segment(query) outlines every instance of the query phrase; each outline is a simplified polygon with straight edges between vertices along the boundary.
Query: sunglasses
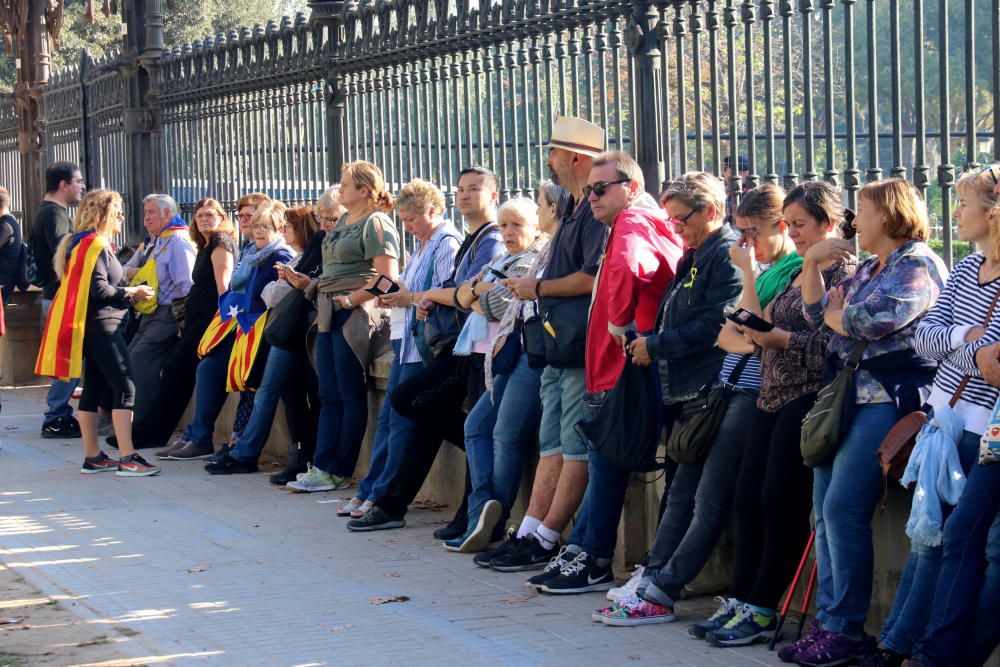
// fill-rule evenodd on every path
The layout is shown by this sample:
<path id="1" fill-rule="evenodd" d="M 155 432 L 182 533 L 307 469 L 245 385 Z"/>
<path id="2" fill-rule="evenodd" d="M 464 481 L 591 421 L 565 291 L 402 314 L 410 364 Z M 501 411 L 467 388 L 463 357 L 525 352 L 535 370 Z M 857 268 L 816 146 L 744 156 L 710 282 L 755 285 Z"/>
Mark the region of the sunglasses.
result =
<path id="1" fill-rule="evenodd" d="M 990 164 L 991 165 L 984 166 L 976 175 L 977 178 L 985 173 L 989 173 L 990 176 L 995 186 L 1000 184 L 1000 180 L 994 170 L 994 165 Z"/>
<path id="2" fill-rule="evenodd" d="M 582 191 L 585 198 L 589 198 L 592 193 L 598 197 L 603 197 L 607 192 L 607 188 L 612 185 L 629 183 L 632 179 L 621 179 L 613 181 L 599 181 L 591 185 L 587 185 L 583 187 Z"/>

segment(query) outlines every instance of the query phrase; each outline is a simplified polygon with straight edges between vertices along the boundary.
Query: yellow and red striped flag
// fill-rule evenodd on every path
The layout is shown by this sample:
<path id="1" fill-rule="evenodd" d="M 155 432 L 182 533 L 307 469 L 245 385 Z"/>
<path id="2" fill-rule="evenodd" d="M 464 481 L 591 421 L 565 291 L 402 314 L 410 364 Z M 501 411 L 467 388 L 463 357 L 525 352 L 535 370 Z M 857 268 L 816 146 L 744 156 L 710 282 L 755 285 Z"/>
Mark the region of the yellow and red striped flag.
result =
<path id="1" fill-rule="evenodd" d="M 82 377 L 82 350 L 92 273 L 99 255 L 108 245 L 108 241 L 94 231 L 78 234 L 67 262 L 60 286 L 52 302 L 46 321 L 35 369 L 37 375 L 56 377 L 63 380 Z"/>
<path id="2" fill-rule="evenodd" d="M 227 375 L 227 392 L 244 391 L 248 390 L 247 383 L 263 341 L 263 330 L 266 324 L 268 311 L 264 311 L 256 320 L 249 330 L 245 332 L 241 328 L 237 328 L 236 337 L 230 357 Z"/>
<path id="3" fill-rule="evenodd" d="M 236 318 L 232 317 L 223 320 L 220 312 L 217 312 L 206 329 L 198 345 L 197 352 L 200 359 L 208 354 L 232 332 L 237 323 Z"/>

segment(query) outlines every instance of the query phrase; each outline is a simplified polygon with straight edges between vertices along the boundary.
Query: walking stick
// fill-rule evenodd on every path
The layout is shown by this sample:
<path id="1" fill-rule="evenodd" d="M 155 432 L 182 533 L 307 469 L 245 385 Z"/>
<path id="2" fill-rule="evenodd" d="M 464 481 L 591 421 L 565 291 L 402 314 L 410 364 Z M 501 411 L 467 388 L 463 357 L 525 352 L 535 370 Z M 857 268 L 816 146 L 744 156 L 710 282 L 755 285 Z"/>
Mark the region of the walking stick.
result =
<path id="1" fill-rule="evenodd" d="M 768 645 L 769 650 L 774 650 L 784 624 L 787 613 L 796 590 L 810 552 L 815 539 L 815 531 L 812 531 L 791 584 L 778 618 L 775 631 Z"/>
<path id="2" fill-rule="evenodd" d="M 817 561 L 814 560 L 805 596 L 801 610 L 801 614 L 797 634 L 796 640 L 801 639 L 802 634 L 806 619 L 808 608 L 812 595 L 817 575 Z"/>

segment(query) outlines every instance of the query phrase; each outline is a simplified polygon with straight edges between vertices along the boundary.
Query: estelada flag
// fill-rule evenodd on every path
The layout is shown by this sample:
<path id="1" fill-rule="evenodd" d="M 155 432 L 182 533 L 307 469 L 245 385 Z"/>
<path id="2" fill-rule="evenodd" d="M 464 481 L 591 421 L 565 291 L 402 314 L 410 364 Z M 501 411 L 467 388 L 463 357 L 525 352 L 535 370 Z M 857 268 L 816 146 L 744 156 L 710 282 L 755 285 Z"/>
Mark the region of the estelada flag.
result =
<path id="1" fill-rule="evenodd" d="M 269 311 L 266 311 L 254 320 L 253 324 L 245 331 L 241 326 L 237 328 L 236 337 L 229 361 L 227 375 L 227 391 L 232 392 L 254 390 L 259 383 L 262 373 L 254 373 L 255 369 L 262 371 L 262 366 L 266 361 L 267 351 L 269 347 L 263 340 L 263 330 L 266 325 Z"/>
<path id="2" fill-rule="evenodd" d="M 75 234 L 70 253 L 59 288 L 52 302 L 47 316 L 35 369 L 37 375 L 54 377 L 65 380 L 82 377 L 82 348 L 91 280 L 95 264 L 100 254 L 108 245 L 108 240 L 95 232 L 89 231 Z"/>
<path id="3" fill-rule="evenodd" d="M 221 314 L 218 310 L 210 322 L 198 344 L 197 353 L 200 358 L 206 356 L 236 328 L 236 318 L 231 318 L 223 319 Z"/>

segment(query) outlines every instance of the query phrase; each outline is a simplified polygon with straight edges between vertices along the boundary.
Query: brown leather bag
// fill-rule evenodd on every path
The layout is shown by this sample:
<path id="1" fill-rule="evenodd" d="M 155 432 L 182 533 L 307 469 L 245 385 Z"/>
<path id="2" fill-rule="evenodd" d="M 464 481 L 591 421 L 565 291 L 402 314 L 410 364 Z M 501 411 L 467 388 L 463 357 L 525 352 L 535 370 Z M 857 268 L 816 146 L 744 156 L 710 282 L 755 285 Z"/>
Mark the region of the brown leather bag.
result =
<path id="1" fill-rule="evenodd" d="M 902 478 L 914 447 L 917 436 L 929 420 L 927 414 L 922 411 L 915 411 L 906 415 L 898 421 L 884 438 L 877 452 L 881 465 L 884 477 L 890 477 L 898 481 Z M 951 407 L 955 406 L 966 388 L 972 376 L 965 375 L 949 401 Z M 1000 298 L 999 290 L 993 300 L 982 325 L 985 328 L 989 326 L 994 311 Z"/>

